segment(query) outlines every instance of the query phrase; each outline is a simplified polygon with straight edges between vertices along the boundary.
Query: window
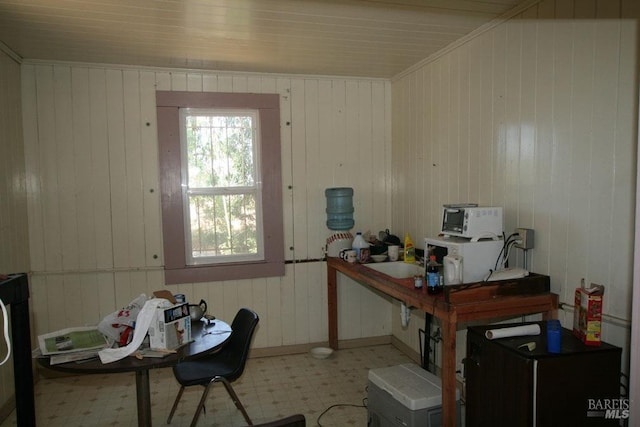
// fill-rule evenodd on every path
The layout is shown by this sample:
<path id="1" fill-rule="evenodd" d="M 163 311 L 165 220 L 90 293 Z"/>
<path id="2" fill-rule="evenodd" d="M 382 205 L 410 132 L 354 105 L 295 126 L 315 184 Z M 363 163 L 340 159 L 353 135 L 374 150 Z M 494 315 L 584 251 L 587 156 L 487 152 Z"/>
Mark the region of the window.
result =
<path id="1" fill-rule="evenodd" d="M 258 152 L 259 142 L 257 127 L 258 122 L 256 112 L 251 110 L 243 111 L 196 109 L 180 109 L 180 115 L 183 187 L 187 265 L 264 259 L 264 249 L 262 236 L 260 179 L 257 179 L 260 167 Z"/>
<path id="2" fill-rule="evenodd" d="M 158 118 L 158 138 L 160 146 L 160 158 L 163 236 L 165 259 L 165 280 L 169 284 L 284 275 L 284 252 L 280 163 L 279 95 L 175 92 L 160 91 L 156 93 Z"/>

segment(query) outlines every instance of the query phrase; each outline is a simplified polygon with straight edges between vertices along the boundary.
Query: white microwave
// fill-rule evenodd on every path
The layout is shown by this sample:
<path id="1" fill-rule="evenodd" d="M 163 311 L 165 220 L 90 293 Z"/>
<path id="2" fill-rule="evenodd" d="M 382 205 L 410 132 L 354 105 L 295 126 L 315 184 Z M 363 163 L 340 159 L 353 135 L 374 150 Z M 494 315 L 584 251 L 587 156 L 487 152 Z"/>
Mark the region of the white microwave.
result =
<path id="1" fill-rule="evenodd" d="M 439 236 L 424 239 L 425 249 L 425 254 L 436 255 L 436 261 L 444 266 L 444 270 L 445 285 L 461 283 L 470 283 L 483 281 L 488 277 L 490 272 L 495 269 L 502 251 L 504 241 L 501 239 L 487 239 L 475 241 L 458 237 L 452 237 Z M 462 271 L 456 272 L 457 278 L 456 282 L 452 283 L 449 278 L 452 276 L 453 272 L 447 270 L 451 267 L 446 261 L 447 257 L 457 257 Z"/>
<path id="2" fill-rule="evenodd" d="M 502 207 L 484 207 L 464 205 L 445 205 L 443 208 L 441 233 L 445 235 L 473 239 L 492 237 L 500 237 L 503 233 L 503 211 Z"/>

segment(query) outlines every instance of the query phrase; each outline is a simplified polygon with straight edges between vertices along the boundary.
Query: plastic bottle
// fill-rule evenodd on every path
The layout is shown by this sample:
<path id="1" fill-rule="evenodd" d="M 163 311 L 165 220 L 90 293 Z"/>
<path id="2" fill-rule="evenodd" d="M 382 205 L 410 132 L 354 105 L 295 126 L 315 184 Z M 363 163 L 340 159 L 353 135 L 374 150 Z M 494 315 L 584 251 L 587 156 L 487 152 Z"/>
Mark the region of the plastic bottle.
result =
<path id="1" fill-rule="evenodd" d="M 358 262 L 363 263 L 367 261 L 369 257 L 369 249 L 370 245 L 365 240 L 361 232 L 357 232 L 356 236 L 353 241 L 352 245 L 352 249 L 356 251 L 356 258 Z"/>
<path id="2" fill-rule="evenodd" d="M 440 276 L 439 267 L 436 261 L 436 256 L 432 254 L 429 258 L 429 261 L 426 266 L 426 270 L 427 290 L 429 294 L 437 294 L 442 291 L 442 287 L 440 283 Z"/>
<path id="3" fill-rule="evenodd" d="M 405 234 L 404 249 L 404 262 L 407 263 L 415 263 L 415 247 L 413 242 L 409 233 L 408 232 Z"/>
<path id="4" fill-rule="evenodd" d="M 415 275 L 414 278 L 414 286 L 416 289 L 420 289 L 423 288 L 423 277 L 420 275 Z"/>

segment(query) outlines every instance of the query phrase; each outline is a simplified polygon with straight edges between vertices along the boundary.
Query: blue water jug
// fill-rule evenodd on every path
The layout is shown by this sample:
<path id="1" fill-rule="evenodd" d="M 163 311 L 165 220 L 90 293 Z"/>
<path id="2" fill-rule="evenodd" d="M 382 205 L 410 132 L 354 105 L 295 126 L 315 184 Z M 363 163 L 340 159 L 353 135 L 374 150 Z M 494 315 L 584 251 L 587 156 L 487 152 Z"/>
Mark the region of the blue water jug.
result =
<path id="1" fill-rule="evenodd" d="M 329 188 L 325 190 L 325 194 L 327 201 L 327 209 L 326 207 L 327 219 L 326 224 L 329 229 L 334 230 L 349 230 L 354 227 L 353 211 L 354 213 L 353 202 L 353 188 L 341 187 L 339 188 Z"/>

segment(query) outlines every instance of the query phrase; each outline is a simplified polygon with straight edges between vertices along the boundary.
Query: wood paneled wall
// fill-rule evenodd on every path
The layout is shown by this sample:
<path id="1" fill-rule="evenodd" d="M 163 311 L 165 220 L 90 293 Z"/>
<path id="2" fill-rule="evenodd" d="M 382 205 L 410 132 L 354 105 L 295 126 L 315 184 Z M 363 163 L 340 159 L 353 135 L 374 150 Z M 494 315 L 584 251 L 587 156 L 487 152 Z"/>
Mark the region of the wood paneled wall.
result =
<path id="1" fill-rule="evenodd" d="M 0 236 L 3 242 L 0 246 L 0 273 L 29 272 L 29 258 L 26 192 L 26 181 L 21 114 L 20 69 L 20 64 L 0 49 L 0 226 Z"/>
<path id="2" fill-rule="evenodd" d="M 0 274 L 29 272 L 29 255 L 26 192 L 26 180 L 21 119 L 20 64 L 0 48 L 0 243 Z M 0 368 L 0 418 L 13 408 L 6 406 L 7 401 L 10 407 L 14 392 L 13 356 Z M 8 350 L 3 338 L 0 338 L 0 359 L 4 359 Z M 4 324 L 0 315 L 0 325 Z"/>
<path id="3" fill-rule="evenodd" d="M 230 321 L 239 307 L 248 306 L 260 313 L 261 323 L 255 339 L 256 348 L 322 342 L 327 340 L 326 267 L 321 260 L 327 236 L 324 189 L 336 186 L 353 186 L 356 228 L 376 231 L 388 227 L 391 219 L 390 194 L 390 82 L 383 80 L 212 73 L 75 64 L 25 63 L 22 67 L 24 126 L 27 173 L 32 178 L 28 200 L 35 332 L 41 333 L 75 325 L 94 324 L 140 294 L 164 288 L 155 101 L 155 90 L 277 93 L 281 96 L 283 186 L 284 196 L 286 256 L 288 260 L 285 277 L 168 286 L 173 293 L 184 293 L 191 302 L 207 300 L 211 314 Z M 341 282 L 340 328 L 342 338 L 358 338 L 391 334 L 390 303 L 346 279 Z M 368 313 L 381 313 L 373 322 Z"/>
<path id="4" fill-rule="evenodd" d="M 602 338 L 628 349 L 632 273 L 638 106 L 637 63 L 637 20 L 612 18 L 640 18 L 638 1 L 542 1 L 518 17 L 489 30 L 397 77 L 393 82 L 392 205 L 405 207 L 392 217 L 394 229 L 407 229 L 423 246 L 422 237 L 438 234 L 441 208 L 443 203 L 470 202 L 504 207 L 506 234 L 512 233 L 516 226 L 535 229 L 535 248 L 527 254 L 529 270 L 551 276 L 552 291 L 559 294 L 561 302 L 573 305 L 574 290 L 582 280 L 606 285 L 604 310 L 606 317 Z M 394 333 L 417 346 L 419 319 L 408 332 L 394 325 Z M 565 327 L 573 327 L 571 307 L 560 315 Z M 512 256 L 512 264 L 524 265 L 522 251 Z"/>

